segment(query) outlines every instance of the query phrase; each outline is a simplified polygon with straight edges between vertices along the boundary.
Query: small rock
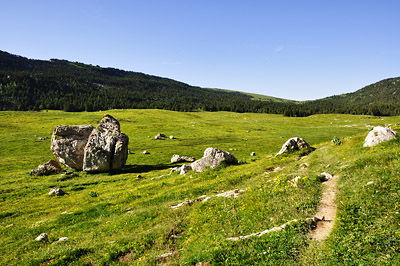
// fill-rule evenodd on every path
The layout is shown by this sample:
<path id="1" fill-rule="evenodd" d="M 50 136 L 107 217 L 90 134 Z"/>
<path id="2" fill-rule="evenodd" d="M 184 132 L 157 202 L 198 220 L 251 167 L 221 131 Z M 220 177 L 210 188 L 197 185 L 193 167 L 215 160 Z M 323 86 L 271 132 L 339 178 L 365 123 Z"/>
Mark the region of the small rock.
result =
<path id="1" fill-rule="evenodd" d="M 36 170 L 32 170 L 30 173 L 30 175 L 47 175 L 59 172 L 60 170 L 61 172 L 61 167 L 57 161 L 53 160 L 50 160 L 46 163 L 41 165 L 40 164 Z"/>
<path id="2" fill-rule="evenodd" d="M 251 156 L 255 156 L 257 154 L 255 152 L 251 152 L 250 155 Z"/>
<path id="3" fill-rule="evenodd" d="M 51 244 L 55 244 L 67 241 L 69 240 L 68 237 L 62 237 L 60 238 L 56 241 Z"/>
<path id="4" fill-rule="evenodd" d="M 145 155 L 147 155 L 151 153 L 149 152 L 146 150 L 141 153 Z"/>
<path id="5" fill-rule="evenodd" d="M 49 193 L 50 196 L 54 196 L 52 195 L 58 196 L 62 196 L 66 194 L 61 188 L 54 188 L 56 189 L 51 189 Z"/>
<path id="6" fill-rule="evenodd" d="M 214 169 L 219 166 L 222 162 L 224 162 L 229 165 L 236 164 L 238 164 L 238 160 L 235 157 L 235 156 L 228 152 L 215 148 L 207 148 L 204 152 L 204 154 L 202 158 L 196 161 L 191 164 L 191 168 L 196 172 L 203 172 L 206 168 L 207 167 Z"/>
<path id="7" fill-rule="evenodd" d="M 370 181 L 364 186 L 366 186 L 370 185 L 374 183 L 374 181 Z"/>
<path id="8" fill-rule="evenodd" d="M 302 163 L 302 165 L 301 163 L 299 167 L 302 169 L 307 169 L 309 165 L 307 164 L 309 163 Z"/>
<path id="9" fill-rule="evenodd" d="M 171 139 L 175 139 L 175 137 L 171 135 L 171 136 L 168 137 Z"/>
<path id="10" fill-rule="evenodd" d="M 138 174 L 136 178 L 138 179 L 142 179 L 144 177 L 140 175 L 139 176 Z"/>
<path id="11" fill-rule="evenodd" d="M 182 156 L 175 154 L 174 154 L 171 159 L 171 163 L 188 162 L 194 162 L 195 160 L 195 158 L 194 157 Z"/>
<path id="12" fill-rule="evenodd" d="M 291 151 L 303 149 L 310 148 L 310 146 L 307 142 L 300 138 L 296 137 L 295 137 L 286 141 L 283 145 L 281 149 L 276 155 Z"/>
<path id="13" fill-rule="evenodd" d="M 157 134 L 154 138 L 157 140 L 164 139 L 166 138 L 166 135 L 162 133 Z"/>
<path id="14" fill-rule="evenodd" d="M 39 241 L 43 242 L 47 242 L 48 240 L 48 235 L 45 233 L 40 234 L 37 238 L 36 236 L 35 240 L 39 242 Z"/>
<path id="15" fill-rule="evenodd" d="M 184 175 L 188 172 L 192 170 L 192 169 L 191 165 L 183 164 L 181 167 L 180 171 L 180 175 Z"/>
<path id="16" fill-rule="evenodd" d="M 45 140 L 45 138 L 41 137 L 39 137 L 38 140 Z"/>
<path id="17" fill-rule="evenodd" d="M 324 182 L 329 180 L 332 179 L 332 175 L 326 172 L 322 172 L 324 173 L 321 173 L 322 179 L 320 180 Z"/>

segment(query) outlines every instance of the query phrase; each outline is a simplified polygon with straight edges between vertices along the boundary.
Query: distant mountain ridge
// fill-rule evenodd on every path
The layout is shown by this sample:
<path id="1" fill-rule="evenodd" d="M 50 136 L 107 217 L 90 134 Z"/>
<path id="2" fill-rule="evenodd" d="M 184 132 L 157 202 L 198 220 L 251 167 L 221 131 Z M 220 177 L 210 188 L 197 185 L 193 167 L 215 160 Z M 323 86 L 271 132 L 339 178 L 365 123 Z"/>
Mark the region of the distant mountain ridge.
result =
<path id="1" fill-rule="evenodd" d="M 272 97 L 225 90 L 201 88 L 170 79 L 145 74 L 137 72 L 126 71 L 113 68 L 104 68 L 97 66 L 57 59 L 43 60 L 34 60 L 0 51 L 0 110 L 31 110 L 52 109 L 70 111 L 91 111 L 113 109 L 164 109 L 178 111 L 193 111 L 198 110 L 270 113 L 283 114 L 287 116 L 305 116 L 321 113 L 339 113 L 381 115 L 400 115 L 400 78 L 392 78 L 383 80 L 365 87 L 355 92 L 309 101 L 299 102 Z"/>

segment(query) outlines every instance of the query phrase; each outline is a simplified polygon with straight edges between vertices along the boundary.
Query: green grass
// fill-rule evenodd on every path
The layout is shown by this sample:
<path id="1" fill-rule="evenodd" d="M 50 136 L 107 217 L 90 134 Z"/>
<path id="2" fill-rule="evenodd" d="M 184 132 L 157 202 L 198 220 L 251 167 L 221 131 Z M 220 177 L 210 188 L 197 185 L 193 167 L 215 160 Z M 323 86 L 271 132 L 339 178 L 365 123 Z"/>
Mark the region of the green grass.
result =
<path id="1" fill-rule="evenodd" d="M 393 265 L 400 262 L 398 253 L 400 193 L 399 166 L 400 144 L 397 140 L 372 148 L 362 148 L 363 139 L 371 126 L 399 123 L 399 117 L 379 117 L 339 115 L 320 115 L 303 118 L 291 118 L 278 115 L 198 112 L 186 113 L 156 110 L 112 110 L 105 112 L 84 113 L 44 112 L 0 112 L 0 242 L 1 264 L 8 265 L 138 265 L 193 265 L 199 262 L 208 262 L 214 265 L 291 265 L 295 264 L 358 265 Z M 71 178 L 62 178 L 60 174 L 38 177 L 29 175 L 29 171 L 54 157 L 50 151 L 50 138 L 40 142 L 37 137 L 50 137 L 55 125 L 97 124 L 106 112 L 120 121 L 122 131 L 130 137 L 129 149 L 133 153 L 129 156 L 126 169 L 119 173 L 88 174 L 81 171 Z M 308 239 L 309 226 L 303 221 L 316 213 L 322 188 L 318 175 L 324 171 L 339 174 L 338 219 L 332 235 L 322 244 L 314 243 Z M 236 166 L 223 166 L 200 173 L 188 173 L 185 177 L 175 173 L 169 176 L 170 159 L 173 154 L 201 157 L 206 147 L 213 147 L 232 152 L 242 163 Z M 304 158 L 300 152 L 277 157 L 273 156 L 287 139 L 295 136 L 302 137 L 317 149 Z M 248 189 L 239 198 L 213 198 L 203 204 L 199 202 L 172 211 L 167 207 L 204 195 L 213 195 L 236 188 Z M 281 231 L 258 237 L 232 242 L 225 238 L 259 232 L 285 223 L 294 219 L 301 219 Z M 69 194 L 61 197 L 48 197 L 49 189 L 59 187 Z M 49 234 L 49 243 L 39 243 L 34 240 L 43 231 Z M 154 140 L 154 136 L 160 132 L 177 139 Z M 290 185 L 288 181 L 296 176 L 302 176 L 297 188 Z M 51 244 L 60 237 L 69 237 L 67 242 Z M 267 169 L 279 166 L 284 170 L 270 173 Z M 172 256 L 163 259 L 156 256 L 172 251 Z M 340 146 L 331 143 L 334 136 L 341 140 Z M 307 170 L 300 167 L 301 163 L 309 163 Z M 140 154 L 144 150 L 150 151 L 149 155 Z M 144 179 L 135 178 L 139 173 Z M 256 156 L 249 156 L 254 151 Z"/>

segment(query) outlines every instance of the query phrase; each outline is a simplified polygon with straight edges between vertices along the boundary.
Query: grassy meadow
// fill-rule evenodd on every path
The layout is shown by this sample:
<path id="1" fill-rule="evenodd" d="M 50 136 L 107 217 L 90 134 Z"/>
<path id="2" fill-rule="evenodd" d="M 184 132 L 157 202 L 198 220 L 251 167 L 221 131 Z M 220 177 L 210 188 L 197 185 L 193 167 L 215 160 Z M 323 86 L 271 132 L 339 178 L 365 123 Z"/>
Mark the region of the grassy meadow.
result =
<path id="1" fill-rule="evenodd" d="M 297 118 L 285 117 L 281 115 L 219 112 L 192 112 L 188 113 L 157 110 L 111 110 L 106 112 L 72 113 L 57 111 L 27 112 L 0 111 L 0 261 L 3 265 L 232 265 L 400 265 L 399 249 L 400 245 L 400 140 L 394 140 L 372 148 L 362 148 L 364 137 L 373 126 L 390 124 L 399 131 L 400 117 L 380 117 L 331 114 Z M 58 125 L 98 124 L 104 114 L 110 114 L 120 121 L 122 132 L 129 136 L 129 155 L 126 168 L 118 173 L 89 174 L 82 172 L 67 178 L 58 174 L 46 176 L 30 176 L 29 171 L 55 157 L 50 153 L 50 140 L 53 128 Z M 311 241 L 308 234 L 311 226 L 304 220 L 315 215 L 320 199 L 322 190 L 319 174 L 323 171 L 339 175 L 337 200 L 338 212 L 335 227 L 327 240 L 320 242 Z M 177 172 L 170 174 L 170 168 L 181 165 L 169 163 L 173 154 L 192 156 L 199 159 L 207 147 L 214 147 L 233 153 L 241 164 L 233 166 L 223 166 L 200 173 L 189 172 L 183 177 Z M 294 136 L 303 138 L 316 149 L 308 155 L 298 152 L 275 157 L 284 142 Z M 174 210 L 168 207 L 205 195 L 209 196 L 234 189 L 247 190 L 237 198 L 214 197 L 206 202 L 198 202 Z M 299 219 L 281 231 L 237 241 L 231 241 L 226 238 L 255 233 L 281 225 L 294 219 Z M 48 196 L 50 188 L 61 188 L 68 194 L 58 197 Z M 38 242 L 34 239 L 41 233 L 48 233 L 49 242 Z M 154 140 L 159 132 L 177 139 Z M 302 177 L 296 187 L 287 182 L 297 176 Z M 331 141 L 334 136 L 341 140 L 341 145 L 335 145 Z M 68 237 L 68 241 L 56 243 L 60 237 Z M 282 169 L 272 172 L 273 167 Z M 150 154 L 141 154 L 146 149 Z"/>

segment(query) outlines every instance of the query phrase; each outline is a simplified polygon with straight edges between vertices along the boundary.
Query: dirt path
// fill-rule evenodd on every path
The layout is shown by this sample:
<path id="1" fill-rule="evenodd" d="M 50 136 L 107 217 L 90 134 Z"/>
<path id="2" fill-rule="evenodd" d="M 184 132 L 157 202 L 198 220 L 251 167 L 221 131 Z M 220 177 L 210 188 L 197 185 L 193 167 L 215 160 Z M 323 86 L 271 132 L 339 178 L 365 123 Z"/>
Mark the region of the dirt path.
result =
<path id="1" fill-rule="evenodd" d="M 334 221 L 336 213 L 337 207 L 334 201 L 336 197 L 337 191 L 336 182 L 339 177 L 338 175 L 334 175 L 331 179 L 323 183 L 324 188 L 323 189 L 322 197 L 318 211 L 315 216 L 322 220 L 317 222 L 317 226 L 315 230 L 312 231 L 310 235 L 312 240 L 320 241 L 324 240 L 330 233 L 334 224 Z"/>

